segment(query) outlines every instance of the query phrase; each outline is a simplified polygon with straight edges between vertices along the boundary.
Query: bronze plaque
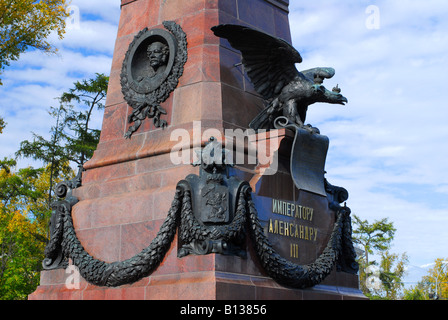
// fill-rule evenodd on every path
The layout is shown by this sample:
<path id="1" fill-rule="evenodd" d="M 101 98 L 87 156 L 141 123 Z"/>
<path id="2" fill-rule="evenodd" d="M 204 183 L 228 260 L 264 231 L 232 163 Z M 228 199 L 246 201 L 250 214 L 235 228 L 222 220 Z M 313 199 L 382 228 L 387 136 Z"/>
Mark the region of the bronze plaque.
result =
<path id="1" fill-rule="evenodd" d="M 290 200 L 262 197 L 257 197 L 256 201 L 260 220 L 264 229 L 264 233 L 269 239 L 273 247 L 281 256 L 290 261 L 297 264 L 308 264 L 314 262 L 327 245 L 329 239 L 335 222 L 335 214 L 329 208 L 327 199 L 308 192 L 300 191 L 296 200 Z"/>

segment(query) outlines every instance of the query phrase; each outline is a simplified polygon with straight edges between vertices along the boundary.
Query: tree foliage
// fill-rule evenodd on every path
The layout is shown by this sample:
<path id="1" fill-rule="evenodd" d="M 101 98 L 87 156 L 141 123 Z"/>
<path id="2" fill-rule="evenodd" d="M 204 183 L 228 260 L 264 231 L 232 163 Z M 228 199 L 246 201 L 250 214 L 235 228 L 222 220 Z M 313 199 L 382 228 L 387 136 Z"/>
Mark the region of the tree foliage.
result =
<path id="1" fill-rule="evenodd" d="M 26 299 L 29 294 L 34 291 L 39 283 L 39 279 L 45 247 L 49 239 L 48 226 L 51 215 L 52 190 L 57 183 L 74 177 L 74 172 L 71 168 L 71 163 L 82 164 L 91 157 L 99 140 L 100 130 L 91 128 L 90 124 L 92 115 L 95 109 L 102 109 L 108 83 L 108 77 L 98 73 L 95 78 L 75 83 L 73 88 L 59 97 L 60 107 L 50 109 L 49 115 L 55 119 L 55 125 L 50 129 L 51 137 L 48 141 L 44 137 L 34 134 L 34 141 L 24 141 L 17 152 L 16 156 L 29 157 L 43 162 L 43 167 L 36 169 L 32 168 L 16 169 L 17 162 L 13 159 L 0 160 L 0 299 Z"/>
<path id="2" fill-rule="evenodd" d="M 401 298 L 404 285 L 402 280 L 406 272 L 406 266 L 409 260 L 407 254 L 403 253 L 401 256 L 397 254 L 385 251 L 381 253 L 380 272 L 379 277 L 382 283 L 383 292 L 381 293 L 383 298 L 390 300 L 396 300 Z"/>
<path id="3" fill-rule="evenodd" d="M 437 299 L 441 299 L 445 300 L 448 299 L 448 259 L 437 258 L 435 261 L 434 267 L 429 270 L 427 275 L 423 277 L 422 282 L 426 284 L 427 290 L 432 294 L 433 298 Z"/>
<path id="4" fill-rule="evenodd" d="M 108 84 L 108 77 L 103 74 L 96 74 L 96 78 L 74 82 L 74 87 L 67 92 L 63 93 L 58 99 L 60 103 L 59 108 L 51 108 L 49 113 L 56 121 L 56 125 L 51 128 L 52 138 L 48 140 L 41 136 L 33 133 L 33 142 L 26 140 L 22 142 L 15 156 L 24 157 L 28 157 L 48 163 L 54 163 L 55 168 L 63 168 L 60 166 L 68 161 L 81 165 L 86 161 L 91 158 L 96 147 L 99 141 L 100 129 L 94 129 L 90 127 L 92 114 L 95 109 L 100 110 L 104 108 L 104 100 L 106 96 Z"/>
<path id="5" fill-rule="evenodd" d="M 434 263 L 434 267 L 430 269 L 417 285 L 405 290 L 404 291 L 403 299 L 408 300 L 448 300 L 448 259 L 437 258 Z"/>
<path id="6" fill-rule="evenodd" d="M 417 286 L 409 288 L 410 289 L 404 289 L 403 300 L 429 300 L 429 297 L 426 290 L 419 284 Z"/>
<path id="7" fill-rule="evenodd" d="M 56 32 L 61 40 L 65 31 L 65 20 L 68 16 L 65 0 L 41 0 L 37 1 L 23 0 L 0 0 L 0 72 L 13 61 L 18 59 L 21 53 L 25 52 L 29 48 L 34 48 L 45 52 L 52 53 L 58 51 L 47 39 L 52 32 Z"/>
<path id="8" fill-rule="evenodd" d="M 73 134 L 68 134 L 67 131 L 62 131 L 63 137 L 67 142 L 66 148 L 72 151 L 75 156 L 70 160 L 80 165 L 92 157 L 98 143 L 100 135 L 100 130 L 90 128 L 92 114 L 95 109 L 100 110 L 104 108 L 104 102 L 107 92 L 109 77 L 97 73 L 95 78 L 75 82 L 74 87 L 67 92 L 63 93 L 60 99 L 61 103 L 69 107 L 65 109 L 65 115 L 63 123 Z M 75 111 L 72 102 L 83 106 L 81 111 Z"/>
<path id="9" fill-rule="evenodd" d="M 0 134 L 2 133 L 4 128 L 5 128 L 6 124 L 3 118 L 1 116 L 0 118 Z"/>
<path id="10" fill-rule="evenodd" d="M 48 227 L 51 211 L 48 205 L 46 195 L 50 186 L 50 166 L 36 169 L 30 168 L 15 170 L 16 161 L 12 159 L 5 159 L 0 162 L 0 299 L 25 299 L 35 289 L 39 282 L 39 273 L 44 256 L 43 253 L 49 238 Z M 72 169 L 61 176 L 53 177 L 55 183 L 69 179 L 75 175 Z"/>
<path id="11" fill-rule="evenodd" d="M 51 137 L 48 141 L 43 136 L 33 133 L 33 141 L 26 140 L 21 142 L 20 147 L 16 154 L 17 157 L 26 157 L 42 161 L 50 166 L 50 181 L 53 181 L 53 177 L 59 176 L 70 169 L 70 163 L 76 163 L 79 167 L 92 157 L 98 143 L 101 131 L 90 126 L 93 112 L 104 108 L 104 101 L 106 96 L 109 78 L 103 74 L 96 74 L 96 78 L 74 82 L 74 87 L 67 92 L 64 92 L 58 99 L 60 103 L 59 108 L 50 107 L 49 115 L 55 119 L 55 125 L 50 129 Z M 48 206 L 52 200 L 52 194 L 53 184 L 51 182 L 48 195 Z"/>
<path id="12" fill-rule="evenodd" d="M 397 299 L 401 298 L 404 285 L 402 280 L 405 274 L 408 261 L 406 253 L 400 255 L 388 252 L 394 237 L 396 230 L 392 223 L 386 218 L 370 223 L 366 220 L 362 220 L 358 216 L 354 215 L 353 242 L 363 248 L 363 254 L 358 256 L 359 269 L 360 287 L 364 294 L 373 299 Z M 380 262 L 370 259 L 369 256 L 375 253 L 380 256 Z"/>
<path id="13" fill-rule="evenodd" d="M 366 220 L 361 220 L 357 215 L 353 215 L 355 227 L 353 231 L 353 240 L 355 244 L 359 244 L 363 248 L 365 256 L 364 257 L 366 265 L 369 265 L 369 254 L 373 254 L 374 250 L 384 251 L 389 249 L 391 243 L 393 239 L 396 230 L 393 225 L 390 221 L 389 223 L 387 217 L 379 221 L 375 221 L 371 224 Z"/>
<path id="14" fill-rule="evenodd" d="M 44 188 L 37 183 L 44 170 L 31 168 L 21 169 L 15 172 L 13 168 L 16 164 L 15 160 L 5 159 L 0 162 L 0 280 L 0 299 L 25 299 L 31 288 L 35 288 L 39 280 L 38 273 L 43 256 L 43 252 L 47 239 L 44 227 L 38 217 L 49 216 L 48 207 L 39 205 L 39 200 L 45 193 Z"/>

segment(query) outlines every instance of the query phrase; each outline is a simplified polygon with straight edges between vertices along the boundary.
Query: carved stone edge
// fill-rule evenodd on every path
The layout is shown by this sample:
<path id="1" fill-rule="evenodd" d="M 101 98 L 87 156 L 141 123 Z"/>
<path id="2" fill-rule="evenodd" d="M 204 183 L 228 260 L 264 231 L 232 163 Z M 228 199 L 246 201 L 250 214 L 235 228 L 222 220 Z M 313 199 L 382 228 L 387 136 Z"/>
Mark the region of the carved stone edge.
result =
<path id="1" fill-rule="evenodd" d="M 289 13 L 289 0 L 264 0 L 269 3 L 270 3 L 275 6 L 279 8 L 288 13 Z"/>

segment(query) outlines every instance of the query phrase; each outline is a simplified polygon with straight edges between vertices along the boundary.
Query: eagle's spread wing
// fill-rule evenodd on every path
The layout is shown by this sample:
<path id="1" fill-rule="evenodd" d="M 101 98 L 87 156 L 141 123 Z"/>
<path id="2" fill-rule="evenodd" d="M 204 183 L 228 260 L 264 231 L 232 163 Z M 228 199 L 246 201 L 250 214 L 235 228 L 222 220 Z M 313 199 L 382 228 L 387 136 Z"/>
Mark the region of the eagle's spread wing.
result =
<path id="1" fill-rule="evenodd" d="M 216 36 L 227 39 L 232 47 L 242 52 L 242 62 L 249 77 L 256 91 L 267 100 L 274 98 L 279 94 L 285 85 L 289 83 L 300 75 L 295 67 L 295 63 L 301 63 L 302 59 L 298 51 L 294 49 L 291 45 L 282 39 L 273 37 L 265 33 L 243 26 L 226 24 L 212 27 L 212 30 Z"/>

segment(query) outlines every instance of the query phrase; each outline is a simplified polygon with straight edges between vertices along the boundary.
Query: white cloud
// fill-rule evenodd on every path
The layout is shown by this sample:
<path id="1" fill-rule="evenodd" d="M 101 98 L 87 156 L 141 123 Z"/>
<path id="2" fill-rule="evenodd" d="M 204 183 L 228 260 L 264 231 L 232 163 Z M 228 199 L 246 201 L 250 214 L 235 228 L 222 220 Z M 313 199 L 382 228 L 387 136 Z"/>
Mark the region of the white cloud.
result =
<path id="1" fill-rule="evenodd" d="M 116 38 L 117 30 L 117 24 L 101 21 L 79 21 L 79 27 L 75 28 L 69 28 L 66 33 L 61 43 L 62 46 L 66 48 L 77 49 L 86 49 L 90 51 L 102 52 L 110 54 L 113 50 Z"/>
<path id="2" fill-rule="evenodd" d="M 96 15 L 104 21 L 115 23 L 117 22 L 120 15 L 120 1 L 114 0 L 94 0 L 96 1 L 88 0 L 72 0 L 69 4 L 78 7 L 82 18 L 91 15 Z"/>
<path id="3" fill-rule="evenodd" d="M 448 227 L 448 160 L 448 110 L 446 106 L 444 73 L 448 68 L 448 19 L 448 5 L 446 0 L 413 1 L 409 0 L 346 1 L 326 0 L 322 1 L 290 1 L 290 20 L 294 46 L 301 52 L 304 62 L 298 66 L 299 70 L 320 66 L 330 66 L 336 69 L 336 76 L 324 84 L 330 89 L 338 83 L 350 103 L 346 106 L 320 104 L 309 107 L 308 122 L 320 128 L 321 132 L 330 137 L 330 148 L 327 160 L 327 176 L 330 182 L 347 188 L 350 194 L 348 203 L 354 214 L 372 220 L 389 217 L 397 228 L 394 250 L 399 253 L 407 251 L 415 265 L 431 263 L 436 257 L 447 257 Z M 71 87 L 74 81 L 90 77 L 96 72 L 109 73 L 120 12 L 120 3 L 116 0 L 73 0 L 71 4 L 77 6 L 80 14 L 79 27 L 69 29 L 64 40 L 51 39 L 60 49 L 58 56 L 48 56 L 39 52 L 28 52 L 2 74 L 4 86 L 0 88 L 0 113 L 9 124 L 0 138 L 0 157 L 13 155 L 20 141 L 31 138 L 31 131 L 46 135 L 49 129 L 47 109 L 55 103 L 54 98 Z M 368 16 L 364 10 L 373 3 L 380 9 L 380 27 L 377 31 L 366 28 L 365 22 Z"/>
<path id="4" fill-rule="evenodd" d="M 290 2 L 293 45 L 303 54 L 304 62 L 297 67 L 302 70 L 318 66 L 330 66 L 336 69 L 336 76 L 325 83 L 328 89 L 338 83 L 349 102 L 345 107 L 321 104 L 309 107 L 308 122 L 320 128 L 321 132 L 330 137 L 330 148 L 327 161 L 327 176 L 332 183 L 346 187 L 350 193 L 349 205 L 355 214 L 373 220 L 389 217 L 398 229 L 394 248 L 399 252 L 407 251 L 416 264 L 428 263 L 438 257 L 447 255 L 446 245 L 448 238 L 448 200 L 440 201 L 447 191 L 448 179 L 448 111 L 445 98 L 445 83 L 442 70 L 448 70 L 448 40 L 446 16 L 448 12 L 448 6 L 445 1 L 369 1 L 347 2 L 334 1 L 314 2 Z M 366 28 L 365 21 L 368 16 L 364 10 L 372 3 L 380 9 L 380 27 L 377 31 Z"/>
<path id="5" fill-rule="evenodd" d="M 3 85 L 0 89 L 0 115 L 7 121 L 7 126 L 0 138 L 0 157 L 13 157 L 18 148 L 21 141 L 32 139 L 31 131 L 48 138 L 53 119 L 48 116 L 49 106 L 57 106 L 56 98 L 73 86 L 74 81 L 91 78 L 97 73 L 109 74 L 110 70 L 120 11 L 120 4 L 116 1 L 91 1 L 73 0 L 70 4 L 78 7 L 80 15 L 79 26 L 68 28 L 65 37 L 61 42 L 56 35 L 52 35 L 49 40 L 59 49 L 57 55 L 44 54 L 38 51 L 30 51 L 22 54 L 19 60 L 6 69 L 2 75 Z M 34 161 L 27 159 L 21 159 L 18 166 L 36 165 Z M 97 126 L 101 126 L 102 116 L 92 120 Z"/>

